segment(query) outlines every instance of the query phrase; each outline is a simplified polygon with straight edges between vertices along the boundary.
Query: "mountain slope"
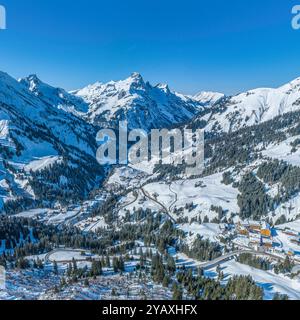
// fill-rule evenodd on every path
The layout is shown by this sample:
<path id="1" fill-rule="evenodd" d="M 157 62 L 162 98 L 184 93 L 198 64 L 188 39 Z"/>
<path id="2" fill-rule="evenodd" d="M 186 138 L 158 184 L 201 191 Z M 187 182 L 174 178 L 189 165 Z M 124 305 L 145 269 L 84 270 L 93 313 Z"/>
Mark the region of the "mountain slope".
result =
<path id="1" fill-rule="evenodd" d="M 19 82 L 44 102 L 49 105 L 51 105 L 64 110 L 68 112 L 71 112 L 77 115 L 81 116 L 88 111 L 88 106 L 82 99 L 71 94 L 60 88 L 56 88 L 49 85 L 43 82 L 35 75 L 31 75 L 25 78 L 19 79 Z"/>
<path id="2" fill-rule="evenodd" d="M 206 109 L 204 114 L 200 114 L 195 118 L 195 122 L 204 121 L 206 131 L 218 133 L 235 131 L 241 128 L 265 122 L 274 118 L 279 115 L 282 115 L 291 112 L 296 111 L 300 109 L 300 78 L 299 78 L 285 85 L 275 89 L 269 88 L 261 88 L 253 90 L 230 97 L 224 97 L 219 101 L 210 109 Z"/>
<path id="3" fill-rule="evenodd" d="M 225 95 L 221 93 L 217 92 L 206 91 L 202 91 L 191 98 L 203 104 L 208 104 L 212 105 L 216 103 L 220 100 L 225 97 Z"/>
<path id="4" fill-rule="evenodd" d="M 94 127 L 72 114 L 56 107 L 48 103 L 46 97 L 41 98 L 25 86 L 23 81 L 19 82 L 4 73 L 0 73 L 0 196 L 0 209 L 8 200 L 15 201 L 23 198 L 23 203 L 31 203 L 35 201 L 67 201 L 72 198 L 84 197 L 102 175 L 102 171 L 95 161 L 96 144 L 95 140 L 96 132 Z M 9 203 L 13 209 L 15 204 Z M 37 166 L 37 161 L 43 162 Z"/>

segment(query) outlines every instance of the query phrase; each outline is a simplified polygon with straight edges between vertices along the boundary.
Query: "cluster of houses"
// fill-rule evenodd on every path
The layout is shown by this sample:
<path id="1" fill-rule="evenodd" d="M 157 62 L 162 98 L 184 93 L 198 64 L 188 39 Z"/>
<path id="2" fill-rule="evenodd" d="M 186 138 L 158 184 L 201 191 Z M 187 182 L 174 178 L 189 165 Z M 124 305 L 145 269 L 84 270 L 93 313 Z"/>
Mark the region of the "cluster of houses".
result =
<path id="1" fill-rule="evenodd" d="M 250 221 L 248 222 L 239 222 L 237 225 L 237 231 L 239 235 L 246 236 L 249 240 L 249 245 L 255 249 L 256 250 L 260 249 L 258 248 L 271 249 L 274 245 L 273 240 L 272 229 L 269 224 L 265 222 L 260 222 Z"/>
<path id="2" fill-rule="evenodd" d="M 283 249 L 281 244 L 277 243 L 278 239 L 276 237 L 277 231 L 273 228 L 266 222 L 261 222 L 249 221 L 247 222 L 241 222 L 237 223 L 236 227 L 236 231 L 240 236 L 248 238 L 247 239 L 248 246 L 253 248 L 254 250 L 258 251 L 262 250 L 276 253 L 283 253 Z M 300 252 L 300 237 L 299 233 L 290 229 L 287 228 L 283 229 L 276 229 L 278 230 L 287 236 L 290 242 L 298 246 Z M 292 249 L 288 249 L 290 250 L 284 252 L 290 256 L 294 256 L 296 252 Z"/>

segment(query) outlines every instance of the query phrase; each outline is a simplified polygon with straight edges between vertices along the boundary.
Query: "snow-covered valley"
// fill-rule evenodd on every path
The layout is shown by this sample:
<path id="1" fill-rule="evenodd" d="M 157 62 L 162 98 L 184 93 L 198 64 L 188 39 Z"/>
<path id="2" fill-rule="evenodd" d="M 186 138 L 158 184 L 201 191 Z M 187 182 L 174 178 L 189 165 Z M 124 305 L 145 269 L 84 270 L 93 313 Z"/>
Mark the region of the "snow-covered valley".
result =
<path id="1" fill-rule="evenodd" d="M 260 297 L 266 299 L 281 298 L 300 299 L 300 162 L 298 158 L 300 150 L 300 85 L 299 78 L 277 89 L 257 89 L 232 97 L 212 92 L 201 92 L 194 97 L 174 92 L 166 84 L 151 85 L 136 73 L 124 80 L 93 84 L 82 89 L 70 92 L 47 85 L 34 75 L 17 81 L 4 73 L 0 73 L 0 207 L 3 214 L 0 221 L 0 263 L 7 266 L 7 290 L 0 291 L 0 299 L 140 299 L 144 298 L 169 299 L 176 298 L 192 299 L 203 291 L 194 292 L 181 278 L 194 277 L 191 282 L 215 281 L 224 297 L 228 297 L 228 282 L 233 281 L 245 281 L 255 292 L 253 299 Z M 184 168 L 148 162 L 127 166 L 122 165 L 102 168 L 96 161 L 96 133 L 101 128 L 116 128 L 118 121 L 127 120 L 130 129 L 138 128 L 146 130 L 178 127 L 205 128 L 206 136 L 205 172 L 198 176 L 190 177 L 185 174 Z M 240 278 L 234 276 L 250 276 L 252 280 Z"/>

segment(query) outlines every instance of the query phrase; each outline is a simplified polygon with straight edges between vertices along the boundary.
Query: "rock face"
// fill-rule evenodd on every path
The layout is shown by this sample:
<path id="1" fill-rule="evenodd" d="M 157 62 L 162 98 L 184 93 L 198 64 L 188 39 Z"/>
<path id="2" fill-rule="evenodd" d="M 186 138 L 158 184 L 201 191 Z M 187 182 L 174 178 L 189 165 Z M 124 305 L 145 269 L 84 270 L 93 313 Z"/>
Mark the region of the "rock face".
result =
<path id="1" fill-rule="evenodd" d="M 94 124 L 107 125 L 116 125 L 119 120 L 127 120 L 130 128 L 141 128 L 147 131 L 153 128 L 165 128 L 189 120 L 198 113 L 199 109 L 203 108 L 203 104 L 191 98 L 171 91 L 167 85 L 161 84 L 153 86 L 143 80 L 142 76 L 137 73 L 133 73 L 128 79 L 104 84 L 100 83 L 96 83 L 80 90 L 73 92 L 76 96 L 82 98 L 89 106 L 89 110 L 87 115 L 87 119 Z"/>

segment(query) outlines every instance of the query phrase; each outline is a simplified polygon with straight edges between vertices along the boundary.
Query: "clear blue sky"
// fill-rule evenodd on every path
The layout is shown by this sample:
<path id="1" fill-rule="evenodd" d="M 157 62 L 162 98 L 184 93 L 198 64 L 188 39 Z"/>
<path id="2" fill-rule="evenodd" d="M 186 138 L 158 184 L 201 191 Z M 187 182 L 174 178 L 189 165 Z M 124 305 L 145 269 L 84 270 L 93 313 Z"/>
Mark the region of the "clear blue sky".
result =
<path id="1" fill-rule="evenodd" d="M 150 83 L 167 82 L 172 88 L 185 93 L 194 93 L 201 90 L 215 90 L 230 94 L 261 86 L 277 86 L 300 76 L 300 30 L 296 31 L 291 28 L 291 9 L 294 4 L 300 4 L 300 0 L 142 0 L 75 0 L 0 0 L 0 4 L 6 5 L 8 30 L 0 32 L 0 70 L 8 72 L 15 77 L 19 77 L 35 73 L 46 82 L 69 89 L 75 89 L 96 81 L 104 81 L 122 79 L 134 71 L 140 72 Z"/>

